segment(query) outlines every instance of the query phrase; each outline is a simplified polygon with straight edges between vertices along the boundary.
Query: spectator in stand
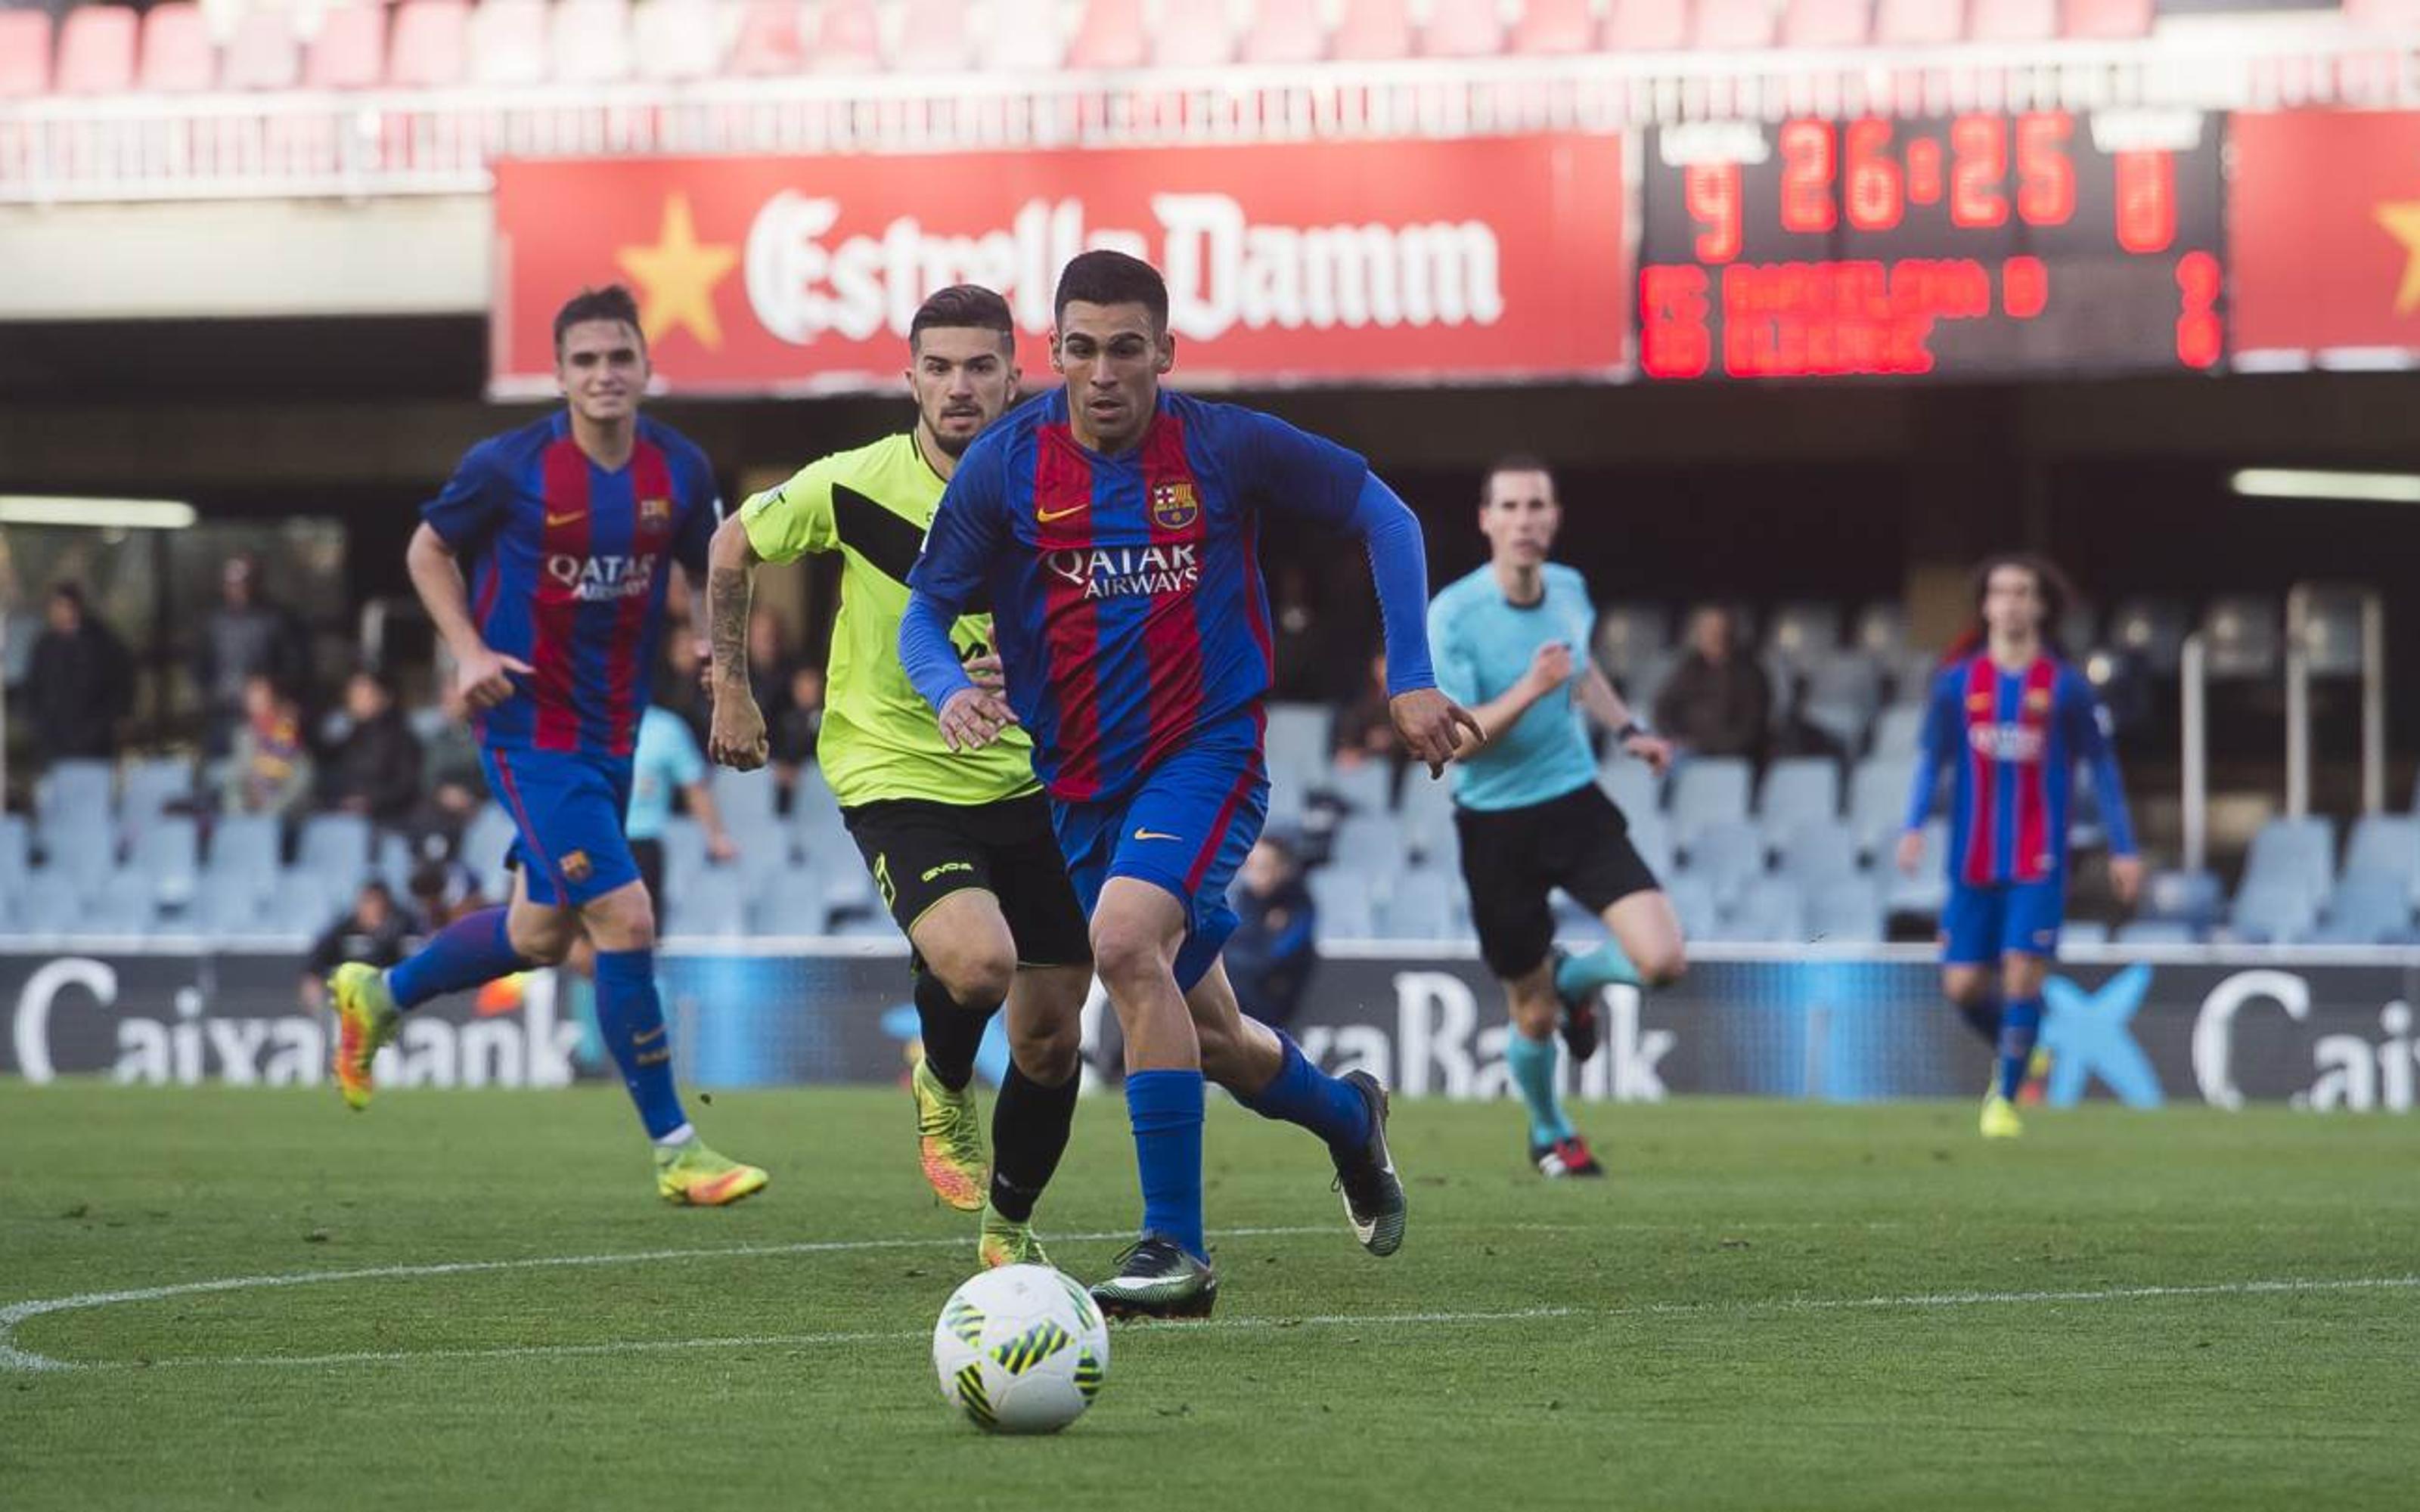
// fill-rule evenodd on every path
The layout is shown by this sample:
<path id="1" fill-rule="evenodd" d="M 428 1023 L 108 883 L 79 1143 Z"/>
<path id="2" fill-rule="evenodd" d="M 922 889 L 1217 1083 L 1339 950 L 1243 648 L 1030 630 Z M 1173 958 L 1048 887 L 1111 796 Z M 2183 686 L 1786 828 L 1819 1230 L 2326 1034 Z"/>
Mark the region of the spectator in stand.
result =
<path id="1" fill-rule="evenodd" d="M 1249 852 L 1240 871 L 1233 904 L 1241 921 L 1222 953 L 1239 1004 L 1245 1012 L 1273 1027 L 1284 1027 L 1295 1018 L 1318 961 L 1314 943 L 1316 913 L 1294 843 L 1283 835 L 1264 834 Z"/>
<path id="2" fill-rule="evenodd" d="M 363 883 L 350 907 L 321 934 L 309 952 L 299 995 L 306 1008 L 316 1011 L 325 1007 L 327 996 L 326 977 L 346 961 L 367 961 L 382 969 L 399 964 L 416 946 L 427 925 L 397 906 L 386 883 L 373 879 Z"/>
<path id="3" fill-rule="evenodd" d="M 300 706 L 265 673 L 256 673 L 245 680 L 242 700 L 245 719 L 234 737 L 231 759 L 225 764 L 221 792 L 223 812 L 296 817 L 313 793 L 315 767 L 303 734 Z"/>
<path id="4" fill-rule="evenodd" d="M 432 934 L 458 918 L 490 906 L 476 873 L 460 860 L 422 862 L 412 872 L 408 883 L 412 907 L 424 933 Z"/>
<path id="5" fill-rule="evenodd" d="M 298 617 L 260 593 L 258 562 L 248 554 L 228 558 L 222 574 L 222 603 L 204 622 L 193 670 L 203 699 L 208 729 L 208 755 L 226 755 L 247 717 L 244 687 L 254 673 L 267 674 L 278 687 L 297 696 L 309 686 L 309 640 Z"/>
<path id="6" fill-rule="evenodd" d="M 1337 767 L 1350 769 L 1371 760 L 1393 760 L 1400 768 L 1403 751 L 1394 731 L 1387 683 L 1386 659 L 1383 653 L 1371 657 L 1367 677 L 1357 698 L 1341 710 L 1334 729 L 1332 761 Z"/>
<path id="7" fill-rule="evenodd" d="M 60 582 L 51 590 L 46 606 L 46 625 L 33 645 L 25 683 L 25 699 L 35 753 L 45 764 L 66 759 L 114 759 L 118 750 L 118 726 L 132 705 L 132 662 L 122 641 L 103 622 L 89 613 L 81 589 L 72 582 Z"/>
<path id="8" fill-rule="evenodd" d="M 708 859 L 724 863 L 737 857 L 739 850 L 722 823 L 707 783 L 707 769 L 701 748 L 684 721 L 653 704 L 642 716 L 632 757 L 632 786 L 625 819 L 626 833 L 661 929 L 667 913 L 662 837 L 673 814 L 673 795 L 676 789 L 705 833 Z"/>
<path id="9" fill-rule="evenodd" d="M 778 717 L 769 721 L 769 755 L 777 779 L 785 793 L 795 788 L 800 769 L 815 761 L 824 710 L 826 674 L 821 669 L 800 665 L 791 672 L 788 687 L 788 708 Z"/>
<path id="10" fill-rule="evenodd" d="M 422 743 L 423 799 L 414 821 L 415 839 L 422 856 L 435 858 L 456 854 L 463 836 L 489 795 L 476 744 L 470 732 L 467 705 L 448 674 L 443 677 L 439 705 L 444 718 Z"/>
<path id="11" fill-rule="evenodd" d="M 1657 729 L 1687 755 L 1761 758 L 1770 739 L 1772 686 L 1763 669 L 1739 648 L 1732 614 L 1719 604 L 1699 608 L 1692 619 L 1688 650 L 1680 659 L 1652 706 Z"/>
<path id="12" fill-rule="evenodd" d="M 330 753 L 326 797 L 332 808 L 367 817 L 381 826 L 402 826 L 411 819 L 421 800 L 422 749 L 396 699 L 392 686 L 381 674 L 366 670 L 355 672 L 346 687 L 346 712 L 350 726 Z"/>

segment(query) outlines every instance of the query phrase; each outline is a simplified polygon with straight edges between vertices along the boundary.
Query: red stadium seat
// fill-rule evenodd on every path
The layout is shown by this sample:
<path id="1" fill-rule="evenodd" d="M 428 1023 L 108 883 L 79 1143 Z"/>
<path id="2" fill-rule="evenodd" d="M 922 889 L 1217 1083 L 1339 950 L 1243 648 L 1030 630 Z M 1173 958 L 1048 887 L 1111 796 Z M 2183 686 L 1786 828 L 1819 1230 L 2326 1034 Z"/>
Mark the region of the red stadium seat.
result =
<path id="1" fill-rule="evenodd" d="M 748 0 L 740 13 L 739 29 L 724 68 L 734 75 L 755 77 L 794 75 L 806 69 L 808 56 L 799 0 Z"/>
<path id="2" fill-rule="evenodd" d="M 50 89 L 54 28 L 50 15 L 39 10 L 0 10 L 0 99 L 23 98 L 44 94 Z"/>
<path id="3" fill-rule="evenodd" d="M 2060 31 L 2065 39 L 2079 40 L 2133 39 L 2149 35 L 2153 20 L 2153 0 L 2062 0 Z"/>
<path id="4" fill-rule="evenodd" d="M 1789 0 L 1782 18 L 1780 34 L 1783 45 L 1795 48 L 1842 48 L 1863 46 L 1870 37 L 1872 0 Z"/>
<path id="5" fill-rule="evenodd" d="M 301 80 L 302 53 L 290 12 L 273 8 L 246 10 L 228 42 L 223 63 L 222 86 L 231 90 L 285 90 L 296 87 Z"/>
<path id="6" fill-rule="evenodd" d="M 1596 44 L 1596 25 L 1589 0 L 1529 0 L 1513 30 L 1511 40 L 1511 51 L 1523 56 L 1565 55 L 1594 51 Z"/>
<path id="7" fill-rule="evenodd" d="M 1503 53 L 1506 39 L 1500 13 L 1494 0 L 1436 0 L 1420 38 L 1421 54 L 1434 57 L 1492 57 Z"/>
<path id="8" fill-rule="evenodd" d="M 1331 55 L 1339 61 L 1394 61 L 1411 55 L 1412 29 L 1406 0 L 1347 0 L 1331 45 Z"/>
<path id="9" fill-rule="evenodd" d="M 1163 20 L 1152 41 L 1154 64 L 1162 68 L 1207 68 L 1224 66 L 1234 59 L 1238 42 L 1224 8 L 1214 6 L 1175 7 L 1163 13 Z"/>
<path id="10" fill-rule="evenodd" d="M 404 87 L 449 87 L 462 84 L 468 70 L 470 7 L 467 0 L 405 0 L 396 12 L 390 61 L 390 83 Z"/>
<path id="11" fill-rule="evenodd" d="M 70 10 L 61 24 L 54 88 L 61 94 L 84 95 L 117 92 L 132 89 L 134 80 L 135 48 L 138 23 L 135 12 L 123 7 L 95 6 Z"/>
<path id="12" fill-rule="evenodd" d="M 1978 42 L 2014 42 L 2048 40 L 2056 31 L 2056 0 L 1971 0 L 1967 39 Z"/>
<path id="13" fill-rule="evenodd" d="M 628 0 L 561 0 L 552 12 L 551 22 L 553 77 L 565 83 L 613 83 L 628 79 L 633 68 Z"/>
<path id="14" fill-rule="evenodd" d="M 1961 39 L 1964 34 L 1964 0 L 1878 0 L 1875 17 L 1875 40 L 1880 43 L 1908 45 L 1944 44 Z"/>
<path id="15" fill-rule="evenodd" d="M 382 7 L 367 4 L 340 6 L 323 13 L 319 31 L 306 52 L 302 83 L 311 89 L 349 89 L 377 87 L 385 76 L 386 14 Z"/>
<path id="16" fill-rule="evenodd" d="M 469 33 L 471 76 L 474 83 L 494 85 L 520 85 L 545 82 L 551 72 L 546 0 L 483 0 L 473 12 Z"/>
<path id="17" fill-rule="evenodd" d="M 723 61 L 721 14 L 710 0 L 641 0 L 630 17 L 635 68 L 644 78 L 664 81 L 684 81 L 711 77 L 721 70 Z"/>
<path id="18" fill-rule="evenodd" d="M 1143 66 L 1147 55 L 1147 31 L 1140 0 L 1087 0 L 1077 32 L 1066 52 L 1065 66 L 1079 69 L 1130 69 Z"/>
<path id="19" fill-rule="evenodd" d="M 1774 0 L 1699 0 L 1692 40 L 1696 48 L 1714 50 L 1769 49 L 1776 41 L 1776 18 Z"/>
<path id="20" fill-rule="evenodd" d="M 138 87 L 151 93 L 192 93 L 210 90 L 217 85 L 218 60 L 216 48 L 199 7 L 189 0 L 175 0 L 153 7 L 144 18 Z"/>
<path id="21" fill-rule="evenodd" d="M 908 0 L 904 10 L 898 46 L 893 56 L 893 67 L 901 70 L 941 72 L 964 71 L 973 65 L 972 27 L 969 6 L 962 0 Z"/>
<path id="22" fill-rule="evenodd" d="M 1678 50 L 1688 46 L 1691 22 L 1689 0 L 1613 0 L 1606 30 L 1607 50 L 1625 52 L 1654 52 Z"/>
<path id="23" fill-rule="evenodd" d="M 1327 56 L 1327 39 L 1316 7 L 1295 0 L 1259 0 L 1242 45 L 1243 60 L 1250 64 L 1280 65 L 1316 62 Z"/>
<path id="24" fill-rule="evenodd" d="M 1062 20 L 1062 9 L 1056 0 L 997 0 L 989 8 L 990 23 L 985 65 L 987 69 L 1028 72 L 1054 70 L 1067 65 L 1069 44 Z M 1087 14 L 1085 24 L 1089 27 L 1093 19 Z"/>

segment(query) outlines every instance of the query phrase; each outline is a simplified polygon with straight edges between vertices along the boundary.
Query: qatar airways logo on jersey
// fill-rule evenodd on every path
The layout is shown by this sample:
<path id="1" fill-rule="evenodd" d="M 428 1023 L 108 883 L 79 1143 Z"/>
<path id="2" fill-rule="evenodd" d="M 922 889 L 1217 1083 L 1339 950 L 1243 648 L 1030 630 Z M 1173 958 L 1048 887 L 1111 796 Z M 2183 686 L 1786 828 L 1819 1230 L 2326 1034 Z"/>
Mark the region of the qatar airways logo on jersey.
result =
<path id="1" fill-rule="evenodd" d="M 1988 723 L 1970 726 L 1968 739 L 1973 749 L 1987 760 L 2021 764 L 2037 764 L 2044 759 L 2046 741 L 2045 732 L 2040 727 L 2011 723 Z"/>
<path id="2" fill-rule="evenodd" d="M 645 595 L 651 591 L 659 563 L 659 553 L 648 552 L 630 555 L 599 555 L 583 557 L 559 553 L 545 558 L 544 568 L 547 576 L 581 602 L 611 602 Z"/>
<path id="3" fill-rule="evenodd" d="M 1194 590 L 1200 579 L 1199 546 L 1192 543 L 1163 547 L 1055 550 L 1045 555 L 1045 564 L 1055 577 L 1083 589 L 1086 599 L 1181 594 Z"/>
<path id="4" fill-rule="evenodd" d="M 903 339 L 924 296 L 947 284 L 969 283 L 999 290 L 1009 300 L 1022 330 L 1041 333 L 1053 325 L 1052 296 L 1057 271 L 1080 252 L 1106 247 L 1155 261 L 1170 285 L 1170 328 L 1187 339 L 1210 340 L 1236 328 L 1295 330 L 1494 326 L 1505 316 L 1499 236 L 1481 220 L 1294 225 L 1255 221 L 1233 195 L 1212 193 L 1154 194 L 1150 228 L 1094 226 L 1080 199 L 1027 200 L 1002 227 L 970 236 L 932 232 L 913 216 L 895 217 L 876 233 L 833 237 L 846 208 L 840 200 L 784 191 L 766 201 L 751 224 L 744 279 L 752 310 L 767 332 L 800 347 L 830 334 L 862 342 L 885 331 Z"/>

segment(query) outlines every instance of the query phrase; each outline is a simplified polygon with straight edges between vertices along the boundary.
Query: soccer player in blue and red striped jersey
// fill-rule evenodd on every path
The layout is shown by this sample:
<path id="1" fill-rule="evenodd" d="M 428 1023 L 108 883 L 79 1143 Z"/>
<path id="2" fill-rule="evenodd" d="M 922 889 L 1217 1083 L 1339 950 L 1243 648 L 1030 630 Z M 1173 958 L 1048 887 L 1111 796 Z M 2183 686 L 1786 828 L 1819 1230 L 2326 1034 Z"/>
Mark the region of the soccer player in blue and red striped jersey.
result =
<path id="1" fill-rule="evenodd" d="M 655 912 L 625 833 L 636 733 L 648 701 L 672 563 L 688 568 L 698 601 L 721 501 L 709 464 L 695 444 L 638 412 L 650 370 L 635 301 L 619 286 L 583 293 L 562 307 L 553 325 L 564 410 L 472 447 L 425 517 L 407 552 L 411 579 L 454 661 L 491 789 L 514 822 L 516 879 L 511 903 L 458 918 L 412 957 L 384 973 L 360 963 L 340 967 L 330 983 L 339 1021 L 334 1072 L 348 1103 L 363 1108 L 373 1093 L 372 1058 L 410 1010 L 436 996 L 564 959 L 583 931 L 595 946 L 598 1025 L 655 1147 L 659 1194 L 675 1203 L 721 1206 L 762 1188 L 766 1174 L 707 1149 L 689 1123 L 675 1088 L 654 966 Z"/>
<path id="2" fill-rule="evenodd" d="M 1088 915 L 1095 965 L 1125 1033 L 1127 1101 L 1144 1200 L 1142 1234 L 1094 1294 L 1112 1316 L 1205 1316 L 1216 1296 L 1202 1229 L 1202 1144 L 1205 1075 L 1258 1113 L 1304 1125 L 1326 1141 L 1355 1235 L 1374 1255 L 1400 1244 L 1406 1204 L 1385 1141 L 1386 1093 L 1365 1071 L 1331 1078 L 1311 1066 L 1290 1039 L 1241 1015 L 1218 954 L 1236 924 L 1226 892 L 1266 812 L 1262 701 L 1272 682 L 1272 636 L 1257 548 L 1263 525 L 1326 527 L 1364 540 L 1379 592 L 1395 722 L 1412 754 L 1438 774 L 1478 722 L 1436 690 L 1425 644 L 1425 563 L 1417 521 L 1358 455 L 1262 413 L 1162 392 L 1174 357 L 1166 285 L 1146 262 L 1097 250 L 1070 261 L 1054 295 L 1053 361 L 1066 386 L 1001 419 L 960 460 L 913 572 L 900 639 L 902 662 L 953 748 L 981 748 L 1012 722 L 1028 729 L 1069 873 Z M 972 684 L 946 635 L 958 612 L 988 602 L 1006 678 L 1006 696 Z"/>
<path id="3" fill-rule="evenodd" d="M 2038 558 L 2011 554 L 1986 561 L 1975 576 L 1978 620 L 1955 647 L 1931 688 L 1918 766 L 1898 856 L 1901 869 L 1913 872 L 1921 859 L 1921 833 L 1943 768 L 1955 767 L 1947 864 L 1951 885 L 1942 921 L 1945 991 L 1973 1024 L 1997 1023 L 1998 1065 L 1979 1120 L 1985 1137 L 2011 1137 L 2023 1132 L 2013 1104 L 2038 1038 L 2043 1009 L 2042 993 L 2064 915 L 2069 858 L 2069 806 L 2074 762 L 2089 765 L 2110 846 L 2112 885 L 2121 901 L 2132 901 L 2143 878 L 2104 709 L 2084 673 L 2060 656 L 2055 638 L 2059 615 L 2071 596 L 2056 569 Z"/>

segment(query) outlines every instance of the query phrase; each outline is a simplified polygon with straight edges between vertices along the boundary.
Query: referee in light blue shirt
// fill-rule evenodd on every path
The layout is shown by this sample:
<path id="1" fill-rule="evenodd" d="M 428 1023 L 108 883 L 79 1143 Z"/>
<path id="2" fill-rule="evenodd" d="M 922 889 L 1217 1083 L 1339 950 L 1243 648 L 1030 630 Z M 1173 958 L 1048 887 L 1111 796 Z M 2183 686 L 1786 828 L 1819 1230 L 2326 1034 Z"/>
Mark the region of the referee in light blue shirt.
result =
<path id="1" fill-rule="evenodd" d="M 659 923 L 665 918 L 663 835 L 673 814 L 674 792 L 683 794 L 690 811 L 705 832 L 708 858 L 720 862 L 734 858 L 738 851 L 724 826 L 706 781 L 707 767 L 693 733 L 680 717 L 652 701 L 643 715 L 634 745 L 632 785 L 626 814 L 625 830 Z"/>
<path id="2" fill-rule="evenodd" d="M 1506 986 L 1512 1025 L 1507 1063 L 1528 1108 L 1530 1159 L 1546 1178 L 1603 1176 L 1605 1170 L 1565 1117 L 1559 1099 L 1558 1027 L 1576 1060 L 1585 1061 L 1599 1045 L 1596 995 L 1606 985 L 1661 986 L 1681 977 L 1686 962 L 1679 920 L 1655 878 L 1630 842 L 1626 818 L 1598 786 L 1581 710 L 1615 732 L 1625 751 L 1662 774 L 1670 762 L 1670 746 L 1643 729 L 1589 656 L 1594 609 L 1580 573 L 1547 560 L 1562 517 L 1552 475 L 1542 461 L 1513 455 L 1497 461 L 1483 481 L 1478 523 L 1490 547 L 1490 563 L 1442 590 L 1429 606 L 1429 636 L 1439 688 L 1475 714 L 1491 737 L 1452 767 L 1462 865 L 1483 960 Z M 1603 919 L 1613 939 L 1583 956 L 1563 956 L 1554 947 L 1550 893 L 1559 887 Z"/>

